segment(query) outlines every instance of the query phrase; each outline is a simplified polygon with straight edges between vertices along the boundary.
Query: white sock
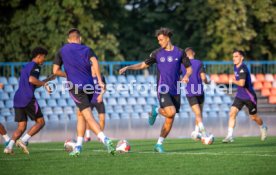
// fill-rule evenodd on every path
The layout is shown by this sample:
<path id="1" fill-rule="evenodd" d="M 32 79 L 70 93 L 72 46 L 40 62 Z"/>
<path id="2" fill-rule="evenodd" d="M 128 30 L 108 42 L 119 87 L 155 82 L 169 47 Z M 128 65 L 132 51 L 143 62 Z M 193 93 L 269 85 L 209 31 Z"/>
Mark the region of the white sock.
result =
<path id="1" fill-rule="evenodd" d="M 6 142 L 7 142 L 11 139 L 10 138 L 6 133 L 4 136 L 3 134 L 3 137 L 5 141 Z"/>
<path id="2" fill-rule="evenodd" d="M 13 146 L 15 142 L 14 140 L 10 140 L 9 144 L 8 144 L 7 148 L 12 149 L 13 149 Z"/>
<path id="3" fill-rule="evenodd" d="M 156 107 L 155 110 L 158 115 L 159 112 L 159 107 Z"/>
<path id="4" fill-rule="evenodd" d="M 228 133 L 227 137 L 232 137 L 233 135 L 233 129 L 235 128 L 228 128 Z"/>
<path id="5" fill-rule="evenodd" d="M 163 144 L 163 142 L 165 138 L 163 137 L 159 137 L 159 140 L 158 138 L 157 144 Z"/>
<path id="6" fill-rule="evenodd" d="M 204 126 L 202 122 L 200 122 L 199 124 L 198 122 L 198 127 L 200 132 L 202 133 L 203 137 L 206 137 L 206 131 Z"/>
<path id="7" fill-rule="evenodd" d="M 77 141 L 76 145 L 78 146 L 82 146 L 83 141 L 83 137 L 77 137 Z"/>
<path id="8" fill-rule="evenodd" d="M 101 133 L 98 133 L 97 137 L 101 140 L 101 142 L 105 144 L 105 139 L 107 139 L 107 138 L 103 132 L 99 132 Z"/>
<path id="9" fill-rule="evenodd" d="M 86 137 L 90 138 L 90 130 L 86 130 L 85 135 L 86 133 Z"/>
<path id="10" fill-rule="evenodd" d="M 199 128 L 198 125 L 195 125 L 195 131 L 198 132 L 199 132 Z"/>
<path id="11" fill-rule="evenodd" d="M 32 137 L 28 134 L 25 134 L 21 139 L 24 143 L 28 142 L 28 140 Z"/>
<path id="12" fill-rule="evenodd" d="M 260 127 L 259 125 L 260 129 L 261 129 L 266 127 L 267 126 L 263 123 Z"/>

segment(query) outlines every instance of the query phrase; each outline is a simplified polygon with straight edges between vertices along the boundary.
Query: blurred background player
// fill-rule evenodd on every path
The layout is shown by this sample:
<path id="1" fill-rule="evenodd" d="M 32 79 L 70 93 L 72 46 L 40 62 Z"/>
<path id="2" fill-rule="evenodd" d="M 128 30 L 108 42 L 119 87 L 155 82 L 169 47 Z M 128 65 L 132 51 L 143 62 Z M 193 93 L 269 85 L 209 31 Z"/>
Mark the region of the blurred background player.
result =
<path id="1" fill-rule="evenodd" d="M 16 146 L 20 147 L 24 153 L 29 154 L 26 144 L 30 138 L 40 131 L 44 127 L 45 123 L 40 107 L 35 97 L 34 92 L 37 87 L 44 86 L 49 93 L 50 89 L 47 85 L 47 82 L 53 78 L 40 81 L 39 78 L 41 68 L 40 65 L 42 65 L 45 60 L 45 57 L 48 53 L 46 49 L 40 47 L 36 47 L 32 52 L 31 62 L 30 62 L 23 68 L 21 70 L 20 74 L 19 87 L 14 96 L 15 122 L 18 122 L 18 126 L 16 130 L 13 134 L 11 139 L 8 145 L 4 148 L 4 153 L 9 154 L 13 154 L 13 146 L 16 141 Z M 23 137 L 19 139 L 25 131 L 27 126 L 28 117 L 36 122 Z"/>
<path id="2" fill-rule="evenodd" d="M 80 111 L 82 115 L 78 116 L 77 121 L 77 143 L 74 151 L 70 153 L 70 156 L 76 156 L 80 155 L 81 150 L 86 126 L 85 128 L 86 123 L 88 123 L 89 127 L 106 146 L 109 153 L 114 154 L 115 149 L 112 142 L 102 131 L 99 125 L 94 118 L 91 108 L 91 100 L 93 96 L 93 84 L 94 86 L 92 75 L 92 66 L 95 73 L 97 77 L 99 86 L 104 89 L 104 84 L 101 77 L 99 65 L 97 57 L 91 48 L 81 44 L 81 35 L 78 29 L 72 28 L 68 33 L 68 44 L 66 44 L 60 49 L 55 58 L 53 68 L 53 73 L 58 76 L 67 77 L 67 79 L 73 86 L 69 92 L 70 95 L 76 104 Z M 64 65 L 65 73 L 60 69 L 63 64 Z"/>
<path id="3" fill-rule="evenodd" d="M 204 92 L 203 81 L 205 84 L 209 84 L 211 82 L 208 82 L 206 76 L 204 68 L 202 62 L 199 60 L 194 58 L 195 56 L 195 51 L 190 47 L 189 47 L 185 49 L 185 52 L 191 63 L 193 72 L 189 79 L 189 81 L 186 85 L 186 96 L 191 107 L 195 115 L 195 124 L 196 122 L 195 128 L 195 132 L 194 132 L 196 140 L 197 140 L 201 139 L 201 135 L 203 137 L 207 137 L 206 131 L 204 125 L 203 126 L 202 114 L 204 102 Z M 186 72 L 186 68 L 182 64 L 181 67 L 182 75 L 185 76 Z"/>
<path id="4" fill-rule="evenodd" d="M 95 107 L 98 113 L 99 125 L 102 131 L 104 130 L 105 126 L 105 105 L 103 101 L 103 94 L 104 94 L 106 90 L 104 87 L 103 89 L 95 90 L 95 92 L 93 95 L 91 102 L 91 111 L 92 109 L 92 112 Z M 91 140 L 90 129 L 88 124 L 86 122 L 86 128 L 84 141 L 87 142 Z M 92 74 L 95 87 L 96 86 L 98 86 L 98 80 L 93 70 L 92 69 Z M 104 77 L 102 74 L 102 79 L 104 84 L 106 84 L 106 82 Z M 78 109 L 77 114 L 78 115 L 82 115 Z"/>
<path id="5" fill-rule="evenodd" d="M 233 52 L 233 56 L 234 70 L 235 78 L 232 79 L 233 84 L 237 85 L 237 93 L 229 113 L 228 132 L 227 136 L 221 141 L 224 143 L 234 142 L 233 136 L 233 132 L 235 125 L 236 121 L 236 117 L 238 113 L 242 108 L 245 104 L 249 111 L 249 115 L 252 120 L 255 121 L 260 128 L 261 136 L 261 140 L 263 141 L 266 139 L 267 135 L 267 127 L 264 123 L 262 119 L 257 114 L 257 98 L 252 84 L 251 79 L 250 73 L 247 67 L 243 62 L 243 60 L 245 56 L 244 52 L 239 50 L 237 50 Z"/>
<path id="6" fill-rule="evenodd" d="M 3 137 L 5 142 L 4 143 L 5 148 L 8 144 L 10 140 L 10 137 L 9 137 L 5 128 L 3 124 L 1 122 L 0 125 L 0 133 Z M 3 89 L 4 86 L 1 82 L 0 85 L 0 89 Z"/>
<path id="7" fill-rule="evenodd" d="M 153 125 L 157 117 L 158 113 L 166 117 L 165 122 L 162 127 L 160 136 L 153 150 L 160 153 L 164 153 L 163 143 L 164 139 L 168 136 L 173 124 L 175 114 L 179 112 L 180 104 L 180 94 L 177 93 L 177 82 L 180 78 L 180 74 L 181 64 L 183 64 L 187 71 L 185 75 L 182 80 L 183 82 L 188 83 L 190 75 L 192 74 L 191 64 L 184 51 L 176 46 L 172 45 L 171 38 L 173 34 L 171 29 L 165 28 L 161 28 L 156 31 L 156 35 L 158 42 L 161 47 L 152 52 L 149 57 L 143 62 L 133 65 L 122 68 L 119 72 L 121 74 L 128 70 L 138 70 L 147 68 L 155 63 L 157 64 L 157 80 L 158 84 L 157 88 L 158 98 L 160 104 L 160 108 L 153 106 L 152 112 L 149 118 L 149 124 Z"/>

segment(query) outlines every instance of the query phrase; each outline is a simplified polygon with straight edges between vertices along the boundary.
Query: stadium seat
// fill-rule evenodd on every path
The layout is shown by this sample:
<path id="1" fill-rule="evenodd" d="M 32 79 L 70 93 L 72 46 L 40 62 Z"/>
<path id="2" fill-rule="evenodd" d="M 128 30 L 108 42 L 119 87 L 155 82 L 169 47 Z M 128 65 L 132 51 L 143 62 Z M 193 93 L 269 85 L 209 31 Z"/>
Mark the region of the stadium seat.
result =
<path id="1" fill-rule="evenodd" d="M 263 86 L 262 82 L 256 81 L 253 86 L 254 89 L 256 90 L 260 90 L 264 87 Z"/>
<path id="2" fill-rule="evenodd" d="M 13 86 L 8 84 L 4 86 L 4 91 L 7 92 L 14 92 Z"/>
<path id="3" fill-rule="evenodd" d="M 108 99 L 108 104 L 111 105 L 117 105 L 117 103 L 116 99 L 111 97 L 111 98 Z"/>
<path id="4" fill-rule="evenodd" d="M 212 96 L 206 96 L 205 99 L 205 103 L 208 104 L 212 104 L 213 102 L 212 98 L 210 97 Z"/>
<path id="5" fill-rule="evenodd" d="M 133 112 L 132 114 L 131 112 L 131 118 L 140 118 L 139 113 L 137 113 Z"/>
<path id="6" fill-rule="evenodd" d="M 218 83 L 220 81 L 219 78 L 218 74 L 211 74 L 210 77 L 211 81 L 215 81 L 213 82 Z"/>
<path id="7" fill-rule="evenodd" d="M 114 111 L 117 113 L 123 113 L 124 111 L 121 105 L 117 105 L 114 107 Z"/>
<path id="8" fill-rule="evenodd" d="M 107 113 L 113 113 L 114 111 L 111 105 L 110 106 L 109 104 L 105 106 L 106 112 Z"/>
<path id="9" fill-rule="evenodd" d="M 148 105 L 145 105 L 144 107 L 144 111 L 147 112 L 151 112 L 152 111 L 152 107 Z"/>
<path id="10" fill-rule="evenodd" d="M 228 117 L 228 113 L 224 111 L 219 111 L 218 114 L 219 117 Z"/>
<path id="11" fill-rule="evenodd" d="M 226 95 L 224 96 L 223 97 L 223 103 L 230 104 L 232 103 L 231 97 L 227 95 Z"/>
<path id="12" fill-rule="evenodd" d="M 41 98 L 44 99 L 50 99 L 50 95 L 45 91 L 44 91 L 42 92 L 41 93 Z"/>
<path id="13" fill-rule="evenodd" d="M 134 97 L 129 97 L 127 101 L 128 104 L 131 105 L 136 105 L 137 103 Z"/>
<path id="14" fill-rule="evenodd" d="M 127 81 L 128 83 L 133 82 L 137 82 L 135 76 L 133 75 L 127 75 Z"/>
<path id="15" fill-rule="evenodd" d="M 56 99 L 60 99 L 61 97 L 59 92 L 57 91 L 53 92 L 51 95 L 50 93 L 50 98 Z"/>
<path id="16" fill-rule="evenodd" d="M 35 98 L 38 99 L 42 98 L 41 97 L 39 92 L 38 91 L 34 91 L 36 92 L 33 94 L 35 94 Z"/>
<path id="17" fill-rule="evenodd" d="M 269 82 L 273 82 L 274 80 L 274 78 L 272 74 L 265 74 L 265 81 Z"/>
<path id="18" fill-rule="evenodd" d="M 129 119 L 130 117 L 130 113 L 122 113 L 120 114 L 121 118 L 122 119 Z"/>
<path id="19" fill-rule="evenodd" d="M 155 105 L 156 103 L 155 98 L 151 97 L 148 97 L 147 100 L 147 104 L 151 105 Z"/>
<path id="20" fill-rule="evenodd" d="M 59 121 L 59 119 L 58 115 L 54 114 L 49 116 L 49 121 Z"/>
<path id="21" fill-rule="evenodd" d="M 37 87 L 35 91 L 38 92 L 44 92 L 45 91 L 44 87 L 39 87 L 38 89 Z"/>
<path id="22" fill-rule="evenodd" d="M 13 100 L 6 100 L 5 105 L 6 108 L 13 108 Z"/>
<path id="23" fill-rule="evenodd" d="M 124 111 L 128 113 L 133 113 L 134 112 L 132 106 L 131 105 L 128 105 L 124 106 Z"/>
<path id="24" fill-rule="evenodd" d="M 140 93 L 138 91 L 134 89 L 134 91 L 132 92 L 130 92 L 130 96 L 135 97 L 140 97 Z"/>
<path id="25" fill-rule="evenodd" d="M 0 104 L 0 109 L 5 107 L 4 103 L 1 99 Z"/>
<path id="26" fill-rule="evenodd" d="M 136 77 L 137 83 L 146 83 L 146 77 L 142 75 L 137 75 Z"/>
<path id="27" fill-rule="evenodd" d="M 261 93 L 262 96 L 266 97 L 270 95 L 270 89 L 268 88 L 262 88 Z"/>
<path id="28" fill-rule="evenodd" d="M 75 101 L 74 103 L 73 99 L 69 98 L 67 101 L 67 103 L 68 105 L 74 107 L 72 106 L 76 106 Z"/>
<path id="29" fill-rule="evenodd" d="M 2 108 L 1 111 L 1 115 L 4 116 L 11 116 L 11 112 L 9 108 Z"/>
<path id="30" fill-rule="evenodd" d="M 122 98 L 118 98 L 118 104 L 121 105 L 127 105 L 127 102 L 125 98 L 121 97 Z"/>
<path id="31" fill-rule="evenodd" d="M 117 81 L 116 76 L 112 75 L 109 75 L 107 78 L 107 83 L 117 83 Z"/>
<path id="32" fill-rule="evenodd" d="M 57 79 L 59 83 L 62 83 L 67 81 L 68 80 L 64 77 L 58 77 Z"/>
<path id="33" fill-rule="evenodd" d="M 155 83 L 156 80 L 155 79 L 153 75 L 150 75 L 146 77 L 146 82 L 149 83 Z"/>
<path id="34" fill-rule="evenodd" d="M 251 74 L 251 79 L 252 83 L 256 82 L 256 76 L 253 74 Z"/>
<path id="35" fill-rule="evenodd" d="M 127 83 L 127 80 L 125 76 L 121 75 L 120 75 L 118 76 L 117 77 L 118 83 Z"/>
<path id="36" fill-rule="evenodd" d="M 42 108 L 42 113 L 46 115 L 52 115 L 53 113 L 52 108 L 50 107 L 44 107 L 46 108 Z"/>
<path id="37" fill-rule="evenodd" d="M 8 80 L 8 84 L 13 85 L 17 85 L 18 83 L 18 81 L 16 77 L 9 77 Z"/>
<path id="38" fill-rule="evenodd" d="M 261 82 L 265 81 L 265 77 L 264 74 L 256 74 L 256 80 L 257 82 Z"/>
<path id="39" fill-rule="evenodd" d="M 270 104 L 276 104 L 276 95 L 270 95 L 268 101 Z"/>
<path id="40" fill-rule="evenodd" d="M 65 99 L 58 99 L 57 102 L 58 106 L 62 107 L 66 107 L 67 105 L 67 103 Z"/>
<path id="41" fill-rule="evenodd" d="M 228 112 L 231 106 L 229 104 L 223 103 L 222 103 L 219 108 L 221 112 L 222 111 Z"/>
<path id="42" fill-rule="evenodd" d="M 146 87 L 146 90 L 144 87 L 147 86 L 146 84 L 143 85 L 146 85 L 142 87 L 142 89 L 139 90 L 139 92 L 140 96 L 147 97 L 148 97 L 149 93 L 148 88 Z"/>
<path id="43" fill-rule="evenodd" d="M 270 82 L 265 82 L 267 81 L 263 82 L 263 88 L 272 88 L 272 83 Z"/>
<path id="44" fill-rule="evenodd" d="M 205 103 L 203 107 L 203 111 L 209 112 L 211 110 L 210 105 Z"/>
<path id="45" fill-rule="evenodd" d="M 148 119 L 149 115 L 149 113 L 145 112 L 140 112 L 140 116 L 141 118 L 145 118 Z"/>
<path id="46" fill-rule="evenodd" d="M 112 114 L 111 112 L 110 119 L 120 119 L 120 117 L 118 113 L 114 112 Z"/>
<path id="47" fill-rule="evenodd" d="M 72 108 L 73 107 L 68 106 L 64 108 L 64 114 L 74 114 L 75 113 Z"/>
<path id="48" fill-rule="evenodd" d="M 56 100 L 52 99 L 48 99 L 50 100 L 47 100 L 47 106 L 52 107 L 56 107 L 57 105 Z"/>
<path id="49" fill-rule="evenodd" d="M 119 92 L 120 96 L 121 97 L 129 97 L 130 95 L 128 90 L 122 90 Z"/>
<path id="50" fill-rule="evenodd" d="M 7 77 L 0 77 L 0 83 L 4 84 L 4 85 L 8 84 L 8 82 L 6 78 Z"/>
<path id="51" fill-rule="evenodd" d="M 216 104 L 211 104 L 211 108 L 210 106 L 211 111 L 215 111 L 216 112 L 220 111 L 220 109 L 218 105 Z"/>
<path id="52" fill-rule="evenodd" d="M 9 100 L 10 98 L 8 94 L 9 93 L 4 92 L 0 92 L 0 100 Z"/>
<path id="53" fill-rule="evenodd" d="M 213 102 L 213 103 L 220 104 L 222 103 L 222 100 L 220 96 L 215 96 Z"/>
<path id="54" fill-rule="evenodd" d="M 271 95 L 276 95 L 276 87 L 270 89 L 271 93 Z"/>
<path id="55" fill-rule="evenodd" d="M 134 108 L 134 112 L 141 112 L 139 113 L 143 112 L 144 112 L 144 111 L 141 105 L 135 105 Z"/>
<path id="56" fill-rule="evenodd" d="M 53 110 L 54 114 L 63 114 L 63 111 L 61 107 L 54 107 Z"/>
<path id="57" fill-rule="evenodd" d="M 247 116 L 244 110 L 240 110 L 238 114 L 238 117 L 246 117 Z"/>
<path id="58" fill-rule="evenodd" d="M 47 107 L 46 101 L 43 99 L 39 99 L 37 100 L 39 105 L 41 108 L 46 107 Z"/>
<path id="59" fill-rule="evenodd" d="M 68 91 L 64 91 L 66 92 L 61 92 L 61 98 L 67 99 L 71 99 L 71 97 Z"/>
<path id="60" fill-rule="evenodd" d="M 213 111 L 209 111 L 211 112 L 208 112 L 208 116 L 211 117 L 217 117 L 218 116 L 217 112 Z"/>
<path id="61" fill-rule="evenodd" d="M 225 84 L 229 84 L 229 78 L 227 74 L 220 74 L 219 77 L 219 83 Z"/>
<path id="62" fill-rule="evenodd" d="M 145 98 L 143 97 L 138 97 L 137 102 L 137 104 L 144 105 L 146 105 L 147 104 Z"/>
<path id="63" fill-rule="evenodd" d="M 189 116 L 190 115 L 186 112 L 180 112 L 179 115 L 180 118 L 188 118 Z"/>

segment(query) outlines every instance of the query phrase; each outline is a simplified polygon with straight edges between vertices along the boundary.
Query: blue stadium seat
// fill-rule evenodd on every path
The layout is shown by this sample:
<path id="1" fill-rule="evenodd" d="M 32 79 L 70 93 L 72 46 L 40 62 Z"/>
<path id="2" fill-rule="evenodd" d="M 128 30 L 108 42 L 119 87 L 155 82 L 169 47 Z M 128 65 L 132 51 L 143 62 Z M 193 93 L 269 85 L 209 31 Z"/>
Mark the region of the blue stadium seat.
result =
<path id="1" fill-rule="evenodd" d="M 8 94 L 9 93 L 4 92 L 0 92 L 0 100 L 9 100 L 10 98 Z"/>
<path id="2" fill-rule="evenodd" d="M 118 105 L 114 107 L 114 111 L 117 113 L 123 113 L 124 111 L 121 105 Z"/>
<path id="3" fill-rule="evenodd" d="M 10 85 L 17 85 L 18 83 L 18 81 L 16 77 L 9 77 L 8 82 Z"/>
<path id="4" fill-rule="evenodd" d="M 41 108 L 46 107 L 47 107 L 46 101 L 43 99 L 38 99 L 38 103 Z"/>
<path id="5" fill-rule="evenodd" d="M 61 98 L 66 99 L 71 99 L 71 97 L 68 91 L 64 91 L 66 92 L 61 92 Z"/>
<path id="6" fill-rule="evenodd" d="M 127 81 L 126 77 L 122 75 L 118 75 L 120 76 L 117 76 L 118 83 L 126 83 Z"/>
<path id="7" fill-rule="evenodd" d="M 211 97 L 206 95 L 205 98 L 205 103 L 208 104 L 213 104 L 214 102 Z"/>
<path id="8" fill-rule="evenodd" d="M 105 110 L 106 108 L 106 113 L 113 113 L 114 111 L 111 105 L 107 104 L 109 105 L 104 106 L 106 107 Z"/>
<path id="9" fill-rule="evenodd" d="M 67 101 L 67 104 L 70 106 L 76 106 L 75 101 L 74 103 L 73 99 L 69 98 Z"/>
<path id="10" fill-rule="evenodd" d="M 134 112 L 132 106 L 131 105 L 128 105 L 124 106 L 125 111 L 124 109 L 124 111 L 128 113 L 130 113 Z"/>
<path id="11" fill-rule="evenodd" d="M 228 113 L 224 111 L 219 111 L 218 114 L 219 117 L 228 117 Z"/>
<path id="12" fill-rule="evenodd" d="M 112 75 L 109 75 L 107 78 L 107 83 L 117 83 L 117 79 L 116 76 Z"/>
<path id="13" fill-rule="evenodd" d="M 226 95 L 224 96 L 223 97 L 223 103 L 232 104 L 232 101 L 230 96 Z"/>
<path id="14" fill-rule="evenodd" d="M 147 97 L 149 96 L 149 91 L 144 89 L 143 89 L 139 90 L 139 92 L 140 96 Z"/>
<path id="15" fill-rule="evenodd" d="M 134 97 L 129 97 L 127 101 L 129 105 L 136 105 L 137 103 Z"/>
<path id="16" fill-rule="evenodd" d="M 140 112 L 140 114 L 139 114 L 141 118 L 145 118 L 148 119 L 149 115 L 149 113 L 145 112 Z"/>
<path id="17" fill-rule="evenodd" d="M 223 103 L 221 97 L 219 96 L 215 96 L 213 102 L 214 103 L 218 104 L 222 104 Z"/>
<path id="18" fill-rule="evenodd" d="M 38 99 L 42 98 L 41 97 L 39 92 L 38 91 L 34 91 L 36 92 L 33 94 L 35 94 L 35 98 Z"/>
<path id="19" fill-rule="evenodd" d="M 54 114 L 49 116 L 49 121 L 59 121 L 58 115 Z"/>
<path id="20" fill-rule="evenodd" d="M 217 112 L 213 111 L 210 111 L 208 114 L 209 117 L 217 117 L 218 116 Z"/>
<path id="21" fill-rule="evenodd" d="M 130 113 L 122 113 L 120 114 L 121 118 L 122 119 L 129 119 L 130 117 Z"/>
<path id="22" fill-rule="evenodd" d="M 50 98 L 56 99 L 60 99 L 61 97 L 59 92 L 57 91 L 53 92 L 51 95 L 50 93 Z"/>
<path id="23" fill-rule="evenodd" d="M 2 123 L 6 122 L 5 117 L 1 115 L 0 116 L 0 123 Z"/>
<path id="24" fill-rule="evenodd" d="M 66 107 L 67 105 L 67 103 L 65 99 L 58 99 L 57 104 L 58 102 L 58 106 L 62 107 Z"/>
<path id="25" fill-rule="evenodd" d="M 247 115 L 244 110 L 240 110 L 238 114 L 238 117 L 247 117 Z"/>
<path id="26" fill-rule="evenodd" d="M 7 92 L 14 92 L 13 86 L 8 84 L 4 86 L 4 91 Z"/>
<path id="27" fill-rule="evenodd" d="M 210 104 L 204 104 L 203 108 L 203 112 L 204 111 L 208 112 L 211 111 Z"/>
<path id="28" fill-rule="evenodd" d="M 140 117 L 139 113 L 134 112 L 132 113 L 131 114 L 131 118 L 140 118 Z"/>
<path id="29" fill-rule="evenodd" d="M 5 106 L 3 101 L 1 99 L 0 104 L 0 108 L 4 108 Z"/>
<path id="30" fill-rule="evenodd" d="M 128 90 L 121 90 L 120 92 L 120 96 L 123 97 L 129 97 L 130 95 Z"/>
<path id="31" fill-rule="evenodd" d="M 136 77 L 137 83 L 146 83 L 146 77 L 142 75 L 137 75 Z"/>
<path id="32" fill-rule="evenodd" d="M 120 119 L 120 117 L 118 113 L 114 112 L 112 114 L 111 112 L 110 119 Z"/>
<path id="33" fill-rule="evenodd" d="M 127 105 L 127 102 L 125 98 L 121 97 L 122 98 L 118 98 L 118 104 L 121 105 Z"/>
<path id="34" fill-rule="evenodd" d="M 154 76 L 152 75 L 150 75 L 146 77 L 146 82 L 149 83 L 155 83 L 156 80 Z"/>
<path id="35" fill-rule="evenodd" d="M 140 97 L 140 93 L 135 89 L 134 88 L 133 92 L 130 92 L 130 96 L 133 97 Z"/>
<path id="36" fill-rule="evenodd" d="M 150 90 L 149 93 L 150 96 L 153 97 L 157 97 L 157 91 L 155 90 Z"/>
<path id="37" fill-rule="evenodd" d="M 59 83 L 63 83 L 61 82 L 66 81 L 68 80 L 64 77 L 59 77 L 57 78 Z"/>
<path id="38" fill-rule="evenodd" d="M 56 107 L 57 105 L 56 100 L 52 99 L 48 99 L 50 100 L 47 100 L 47 106 L 52 107 Z"/>
<path id="39" fill-rule="evenodd" d="M 53 113 L 52 108 L 50 107 L 46 107 L 42 108 L 42 113 L 46 115 L 52 115 Z"/>
<path id="40" fill-rule="evenodd" d="M 136 81 L 134 82 L 137 82 L 135 76 L 133 75 L 127 75 L 127 81 L 128 83 Z"/>
<path id="41" fill-rule="evenodd" d="M 147 112 L 151 112 L 152 111 L 152 107 L 148 105 L 145 105 L 144 107 L 144 111 Z"/>
<path id="42" fill-rule="evenodd" d="M 6 108 L 13 108 L 13 100 L 6 100 L 5 105 Z"/>
<path id="43" fill-rule="evenodd" d="M 111 105 L 117 105 L 117 102 L 115 98 L 110 97 L 108 100 L 108 104 Z"/>
<path id="44" fill-rule="evenodd" d="M 1 116 L 11 116 L 12 115 L 10 109 L 8 108 L 2 108 L 1 111 Z"/>
<path id="45" fill-rule="evenodd" d="M 151 97 L 148 97 L 147 100 L 147 104 L 151 105 L 155 105 L 156 103 L 155 98 Z"/>
<path id="46" fill-rule="evenodd" d="M 220 111 L 220 109 L 218 105 L 216 104 L 211 104 L 211 108 L 210 106 L 211 111 L 216 111 L 216 112 Z"/>
<path id="47" fill-rule="evenodd" d="M 61 107 L 54 107 L 53 109 L 53 113 L 56 114 L 63 114 L 63 111 Z"/>
<path id="48" fill-rule="evenodd" d="M 143 112 L 144 112 L 144 111 L 141 105 L 134 105 L 134 112 L 141 112 L 139 113 Z"/>
<path id="49" fill-rule="evenodd" d="M 72 108 L 73 107 L 68 106 L 64 108 L 64 114 L 74 114 L 75 113 Z"/>
<path id="50" fill-rule="evenodd" d="M 41 98 L 44 99 L 50 99 L 50 95 L 45 91 L 44 91 L 42 92 L 41 93 Z"/>
<path id="51" fill-rule="evenodd" d="M 145 98 L 143 97 L 138 97 L 137 102 L 137 104 L 144 105 L 146 105 L 147 104 Z"/>
<path id="52" fill-rule="evenodd" d="M 220 106 L 220 111 L 224 111 L 228 112 L 229 111 L 231 106 L 230 105 L 225 103 L 224 101 Z"/>
<path id="53" fill-rule="evenodd" d="M 44 87 L 39 87 L 38 89 L 37 87 L 35 91 L 38 92 L 44 92 L 45 91 Z"/>
<path id="54" fill-rule="evenodd" d="M 202 113 L 203 118 L 208 118 L 208 113 L 204 111 Z"/>
<path id="55" fill-rule="evenodd" d="M 11 92 L 9 94 L 10 99 L 14 99 L 15 91 Z"/>
<path id="56" fill-rule="evenodd" d="M 8 82 L 6 78 L 7 77 L 0 77 L 0 83 L 4 84 L 4 85 L 8 84 Z"/>

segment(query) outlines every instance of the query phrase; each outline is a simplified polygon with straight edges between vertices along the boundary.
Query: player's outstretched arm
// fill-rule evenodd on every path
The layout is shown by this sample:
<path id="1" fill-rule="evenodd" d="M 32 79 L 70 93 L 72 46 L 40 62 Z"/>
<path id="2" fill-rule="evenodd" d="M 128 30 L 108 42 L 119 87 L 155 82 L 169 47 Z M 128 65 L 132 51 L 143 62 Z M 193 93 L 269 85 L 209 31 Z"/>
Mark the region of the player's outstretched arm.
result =
<path id="1" fill-rule="evenodd" d="M 202 72 L 201 74 L 200 72 L 200 76 L 202 80 L 205 84 L 210 84 L 210 81 L 207 80 L 206 73 Z"/>
<path id="2" fill-rule="evenodd" d="M 55 76 L 66 77 L 67 77 L 66 73 L 62 71 L 60 66 L 55 64 L 53 66 L 53 73 Z"/>
<path id="3" fill-rule="evenodd" d="M 146 62 L 141 62 L 141 63 L 136 64 L 124 67 L 123 68 L 119 70 L 119 74 L 123 74 L 125 71 L 130 70 L 138 70 L 145 69 L 149 67 L 150 66 L 145 63 Z"/>

